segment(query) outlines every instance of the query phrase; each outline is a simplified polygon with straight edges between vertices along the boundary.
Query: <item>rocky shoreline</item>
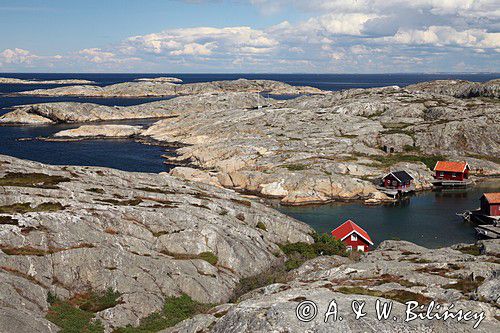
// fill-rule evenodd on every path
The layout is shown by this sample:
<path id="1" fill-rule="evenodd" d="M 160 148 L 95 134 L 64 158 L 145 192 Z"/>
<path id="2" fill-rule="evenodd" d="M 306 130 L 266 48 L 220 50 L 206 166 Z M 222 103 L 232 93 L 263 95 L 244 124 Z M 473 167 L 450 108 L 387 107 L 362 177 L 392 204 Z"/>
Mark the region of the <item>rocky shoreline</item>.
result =
<path id="1" fill-rule="evenodd" d="M 352 256 L 325 255 L 291 266 L 293 260 L 313 243 L 312 228 L 229 190 L 177 178 L 167 174 L 132 173 L 97 167 L 51 166 L 4 156 L 0 156 L 0 301 L 0 331 L 5 332 L 53 332 L 66 323 L 57 316 L 63 310 L 91 323 L 96 332 L 128 332 L 123 328 L 156 323 L 162 332 L 233 332 L 306 331 L 329 332 L 333 329 L 358 331 L 367 325 L 379 331 L 440 332 L 471 330 L 473 322 L 441 321 L 435 320 L 404 323 L 404 302 L 415 299 L 425 305 L 433 299 L 446 308 L 453 303 L 456 310 L 484 311 L 484 318 L 475 332 L 493 332 L 498 328 L 500 315 L 499 267 L 500 240 L 482 241 L 475 245 L 459 244 L 453 247 L 431 250 L 404 241 L 386 241 L 368 255 Z M 295 307 L 305 299 L 316 302 L 323 312 L 331 299 L 336 301 L 345 319 L 341 322 L 325 325 L 322 314 L 310 322 L 299 322 L 295 316 Z M 169 328 L 165 322 L 160 322 L 162 309 L 182 301 L 183 306 L 199 304 L 191 317 Z M 393 313 L 399 320 L 376 321 L 373 311 L 376 299 L 395 302 Z M 367 317 L 359 322 L 349 311 L 352 300 L 366 301 Z M 239 296 L 237 289 L 246 290 Z"/>
<path id="2" fill-rule="evenodd" d="M 111 107 L 88 103 L 47 103 L 14 107 L 14 111 L 0 117 L 0 123 L 48 124 L 53 123 L 75 123 L 156 117 L 165 118 L 133 134 L 165 144 L 181 143 L 177 156 L 167 157 L 169 163 L 175 164 L 181 161 L 189 161 L 198 171 L 183 169 L 175 171 L 176 176 L 188 179 L 193 174 L 209 183 L 247 193 L 276 198 L 286 205 L 298 205 L 350 200 L 362 200 L 371 205 L 392 200 L 376 188 L 377 180 L 390 171 L 405 170 L 415 178 L 416 191 L 432 188 L 432 167 L 440 159 L 467 160 L 471 166 L 473 175 L 480 177 L 500 175 L 500 125 L 499 80 L 484 83 L 475 83 L 459 81 L 438 81 L 422 83 L 404 88 L 394 87 L 349 90 L 324 94 L 304 96 L 289 100 L 265 98 L 256 93 L 235 91 L 254 86 L 238 83 L 224 85 L 224 91 L 214 94 L 206 92 L 127 107 Z M 100 137 L 116 137 L 116 132 L 96 124 L 71 131 L 82 137 L 90 137 L 97 132 Z"/>
<path id="3" fill-rule="evenodd" d="M 8 78 L 0 77 L 0 84 L 23 84 L 27 85 L 38 84 L 38 85 L 45 84 L 62 85 L 75 84 L 94 84 L 94 81 L 79 79 L 72 79 L 50 80 L 44 80 L 26 79 Z"/>
<path id="4" fill-rule="evenodd" d="M 328 92 L 312 87 L 293 86 L 282 82 L 269 80 L 252 80 L 242 79 L 227 81 L 217 81 L 194 83 L 178 84 L 169 79 L 145 79 L 140 81 L 120 83 L 102 87 L 95 85 L 81 85 L 47 89 L 39 89 L 19 92 L 12 95 L 47 96 L 69 96 L 113 98 L 119 97 L 121 98 L 132 97 L 136 98 L 145 97 L 161 97 L 202 94 L 204 93 L 213 94 L 228 92 L 266 93 L 276 95 L 324 94 Z"/>

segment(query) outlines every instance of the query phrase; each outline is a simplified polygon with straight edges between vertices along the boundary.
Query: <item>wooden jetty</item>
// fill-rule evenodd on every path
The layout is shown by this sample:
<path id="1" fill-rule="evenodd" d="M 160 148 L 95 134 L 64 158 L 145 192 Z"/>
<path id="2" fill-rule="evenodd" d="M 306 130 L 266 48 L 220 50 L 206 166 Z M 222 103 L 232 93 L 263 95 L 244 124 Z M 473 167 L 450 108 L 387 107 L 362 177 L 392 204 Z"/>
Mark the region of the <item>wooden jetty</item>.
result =
<path id="1" fill-rule="evenodd" d="M 487 238 L 495 239 L 500 238 L 500 227 L 492 225 L 480 225 L 475 228 L 475 229 L 480 236 Z"/>
<path id="2" fill-rule="evenodd" d="M 431 181 L 434 186 L 451 187 L 466 187 L 474 183 L 473 182 L 473 181 L 468 179 L 463 181 L 457 180 L 448 180 L 440 179 L 436 179 L 432 181 Z"/>

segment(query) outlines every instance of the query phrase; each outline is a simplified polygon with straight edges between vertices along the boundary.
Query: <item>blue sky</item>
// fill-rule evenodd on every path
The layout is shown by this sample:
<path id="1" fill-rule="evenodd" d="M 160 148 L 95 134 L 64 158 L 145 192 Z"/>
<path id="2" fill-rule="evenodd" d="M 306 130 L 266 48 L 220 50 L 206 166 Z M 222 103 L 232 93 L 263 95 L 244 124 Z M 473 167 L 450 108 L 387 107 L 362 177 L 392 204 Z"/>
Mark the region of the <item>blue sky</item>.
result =
<path id="1" fill-rule="evenodd" d="M 151 0 L 143 1 L 121 0 L 87 0 L 83 1 L 59 0 L 0 0 L 0 72 L 263 72 L 362 73 L 407 72 L 457 72 L 498 71 L 500 63 L 500 6 L 497 1 L 487 0 L 195 0 Z"/>

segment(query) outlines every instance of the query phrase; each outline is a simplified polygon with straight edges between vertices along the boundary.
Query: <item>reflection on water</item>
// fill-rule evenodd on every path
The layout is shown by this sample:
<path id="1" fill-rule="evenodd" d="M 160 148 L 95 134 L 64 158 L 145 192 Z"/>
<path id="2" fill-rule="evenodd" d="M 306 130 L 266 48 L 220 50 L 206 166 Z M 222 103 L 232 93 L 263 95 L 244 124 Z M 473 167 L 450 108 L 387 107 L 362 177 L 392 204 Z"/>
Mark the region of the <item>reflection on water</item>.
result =
<path id="1" fill-rule="evenodd" d="M 321 206 L 291 207 L 279 207 L 280 211 L 297 219 L 306 222 L 319 232 L 330 232 L 346 220 L 351 218 L 368 232 L 376 245 L 384 240 L 393 239 L 407 240 L 423 246 L 435 248 L 463 242 L 469 243 L 477 240 L 473 226 L 464 222 L 454 214 L 467 210 L 476 209 L 479 205 L 479 199 L 484 192 L 500 191 L 500 185 L 499 180 L 466 189 L 458 189 L 419 193 L 395 204 L 384 206 L 367 206 L 360 204 L 335 203 Z"/>

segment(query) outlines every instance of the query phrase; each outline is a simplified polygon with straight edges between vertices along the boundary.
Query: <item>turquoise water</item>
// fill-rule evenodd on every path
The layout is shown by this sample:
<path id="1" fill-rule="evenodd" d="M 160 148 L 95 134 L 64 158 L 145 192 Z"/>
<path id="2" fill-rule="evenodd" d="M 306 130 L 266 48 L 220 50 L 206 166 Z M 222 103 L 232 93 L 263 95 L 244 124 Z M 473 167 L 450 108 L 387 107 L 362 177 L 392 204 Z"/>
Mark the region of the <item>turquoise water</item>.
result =
<path id="1" fill-rule="evenodd" d="M 368 206 L 360 204 L 334 203 L 325 205 L 296 207 L 279 207 L 278 210 L 310 225 L 317 231 L 321 233 L 325 232 L 329 233 L 338 226 L 348 219 L 353 220 L 368 232 L 376 246 L 384 240 L 395 239 L 407 240 L 426 247 L 435 248 L 446 246 L 462 242 L 468 243 L 475 242 L 477 239 L 473 225 L 462 221 L 455 213 L 478 208 L 479 204 L 479 199 L 484 192 L 500 191 L 500 182 L 496 181 L 490 185 L 484 184 L 466 189 L 458 189 L 419 193 L 398 204 L 383 206 Z"/>

